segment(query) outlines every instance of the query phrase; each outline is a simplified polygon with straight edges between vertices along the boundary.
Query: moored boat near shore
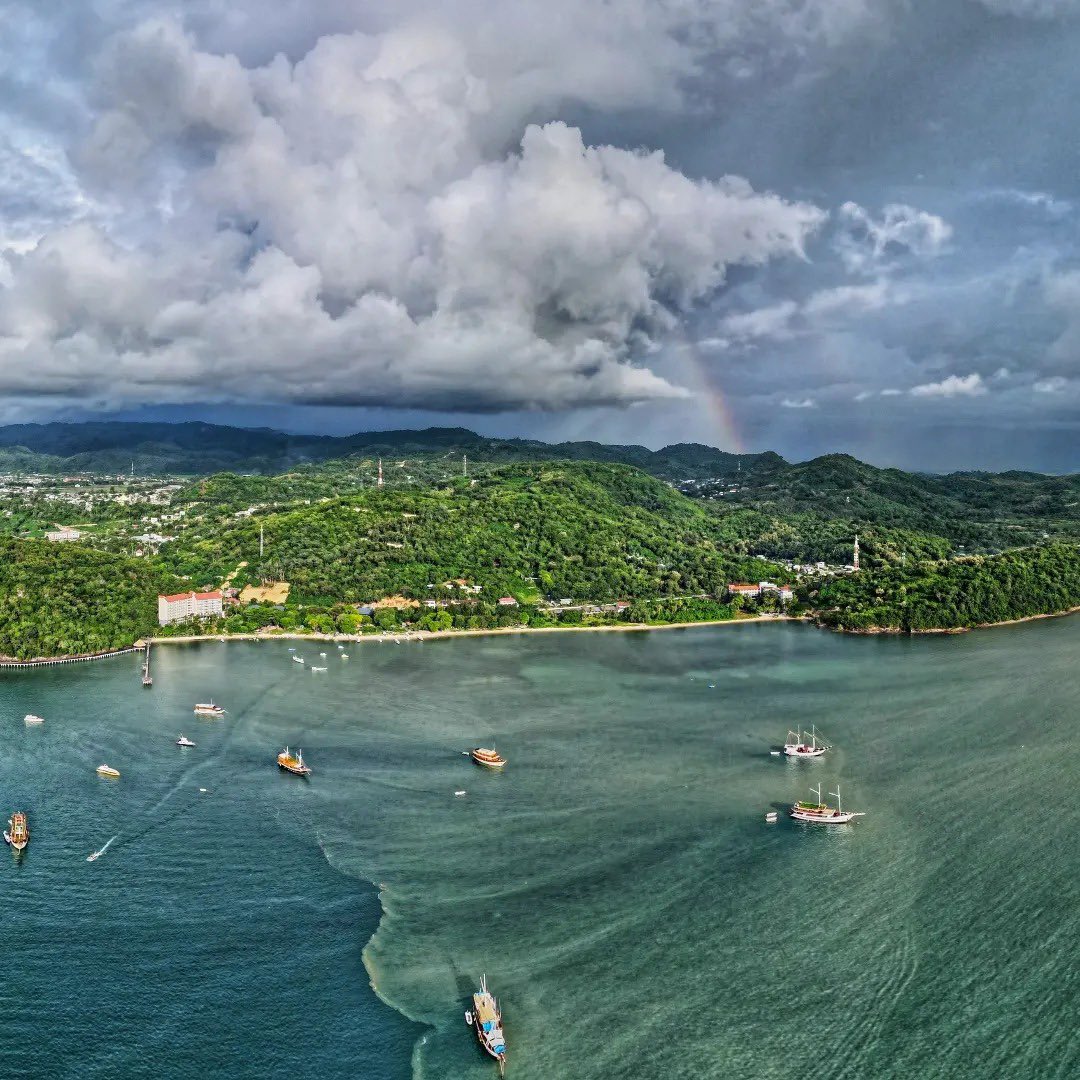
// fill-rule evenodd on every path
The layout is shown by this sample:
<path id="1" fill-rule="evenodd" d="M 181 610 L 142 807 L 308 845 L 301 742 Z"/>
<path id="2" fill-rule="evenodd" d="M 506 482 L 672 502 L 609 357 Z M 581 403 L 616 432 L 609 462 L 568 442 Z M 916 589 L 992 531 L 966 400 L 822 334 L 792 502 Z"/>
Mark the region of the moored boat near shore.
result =
<path id="1" fill-rule="evenodd" d="M 473 993 L 473 1009 L 466 1013 L 466 1022 L 474 1027 L 480 1044 L 487 1053 L 498 1061 L 500 1074 L 504 1074 L 507 1055 L 507 1050 L 502 1025 L 502 1015 L 496 999 L 488 990 L 485 976 L 481 976 L 480 989 Z"/>
<path id="2" fill-rule="evenodd" d="M 306 777 L 310 775 L 312 770 L 305 763 L 302 756 L 302 750 L 298 750 L 295 754 L 291 753 L 288 746 L 282 752 L 277 755 L 277 763 L 280 768 L 295 775 Z"/>
<path id="3" fill-rule="evenodd" d="M 497 751 L 491 748 L 478 747 L 472 750 L 470 754 L 472 760 L 477 764 L 492 769 L 501 769 L 505 767 L 506 761 Z"/>
<path id="4" fill-rule="evenodd" d="M 27 846 L 30 836 L 27 823 L 27 818 L 25 812 L 15 812 L 9 820 L 8 827 L 3 834 L 4 839 L 14 850 L 21 851 Z"/>

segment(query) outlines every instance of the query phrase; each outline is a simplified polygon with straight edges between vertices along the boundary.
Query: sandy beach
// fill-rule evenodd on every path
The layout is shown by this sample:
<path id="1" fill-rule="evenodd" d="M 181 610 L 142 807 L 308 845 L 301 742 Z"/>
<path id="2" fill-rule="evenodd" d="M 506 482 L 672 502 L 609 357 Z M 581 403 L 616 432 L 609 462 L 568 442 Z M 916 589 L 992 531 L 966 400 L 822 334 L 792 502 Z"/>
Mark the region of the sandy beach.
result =
<path id="1" fill-rule="evenodd" d="M 190 643 L 216 640 L 223 641 L 299 640 L 360 643 L 400 638 L 430 640 L 477 636 L 586 632 L 632 632 L 677 629 L 710 626 L 730 626 L 764 622 L 811 621 L 801 617 L 768 614 L 735 619 L 657 624 L 619 624 L 594 626 L 518 627 L 433 631 L 416 630 L 354 635 L 288 632 L 192 635 L 148 638 L 152 644 Z"/>

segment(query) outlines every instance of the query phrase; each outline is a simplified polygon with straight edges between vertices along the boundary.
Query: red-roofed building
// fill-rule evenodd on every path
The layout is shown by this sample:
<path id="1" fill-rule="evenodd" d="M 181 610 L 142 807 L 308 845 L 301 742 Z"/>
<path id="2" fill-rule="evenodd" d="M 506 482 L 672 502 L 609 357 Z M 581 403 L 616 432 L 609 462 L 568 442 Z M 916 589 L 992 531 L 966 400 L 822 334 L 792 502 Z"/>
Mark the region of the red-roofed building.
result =
<path id="1" fill-rule="evenodd" d="M 222 593 L 218 590 L 207 592 L 195 592 L 158 596 L 158 616 L 160 625 L 167 625 L 191 617 L 208 618 L 222 615 Z"/>
<path id="2" fill-rule="evenodd" d="M 499 606 L 508 607 L 517 607 L 518 603 L 516 599 L 512 597 L 501 597 L 497 602 Z"/>
<path id="3" fill-rule="evenodd" d="M 732 583 L 727 586 L 728 594 L 732 596 L 758 597 L 761 591 L 760 585 L 756 584 L 742 583 Z"/>

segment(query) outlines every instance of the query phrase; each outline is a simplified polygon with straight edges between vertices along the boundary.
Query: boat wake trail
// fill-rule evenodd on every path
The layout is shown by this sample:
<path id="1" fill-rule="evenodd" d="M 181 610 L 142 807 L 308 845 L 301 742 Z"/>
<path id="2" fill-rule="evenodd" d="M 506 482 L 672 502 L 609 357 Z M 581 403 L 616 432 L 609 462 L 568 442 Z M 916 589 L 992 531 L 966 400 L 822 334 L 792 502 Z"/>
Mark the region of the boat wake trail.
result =
<path id="1" fill-rule="evenodd" d="M 118 838 L 119 834 L 116 834 L 106 842 L 104 846 L 87 857 L 86 862 L 92 862 L 96 860 L 104 854 L 112 843 Z"/>

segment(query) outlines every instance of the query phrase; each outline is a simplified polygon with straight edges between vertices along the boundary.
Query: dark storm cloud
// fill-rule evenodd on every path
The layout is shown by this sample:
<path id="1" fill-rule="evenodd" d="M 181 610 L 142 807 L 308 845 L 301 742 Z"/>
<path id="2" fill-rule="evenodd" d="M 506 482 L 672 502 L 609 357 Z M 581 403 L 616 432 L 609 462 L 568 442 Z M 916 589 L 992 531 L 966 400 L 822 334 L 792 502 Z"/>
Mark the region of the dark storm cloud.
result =
<path id="1" fill-rule="evenodd" d="M 547 410 L 539 429 L 568 435 L 579 421 L 616 438 L 725 440 L 701 402 L 721 392 L 751 439 L 766 438 L 796 457 L 825 431 L 849 448 L 904 460 L 920 431 L 963 430 L 969 443 L 1021 427 L 1069 432 L 1080 407 L 1080 145 L 1072 138 L 1079 87 L 1080 5 L 1069 0 L 952 0 L 925 6 L 897 0 L 618 0 L 617 4 L 472 0 L 260 5 L 201 0 L 176 10 L 154 0 L 52 8 L 1 7 L 19 29 L 0 44 L 8 84 L 0 138 L 0 374 L 8 416 L 41 415 L 41 393 L 104 409 L 233 402 L 456 411 Z M 538 424 L 508 412 L 505 430 Z"/>

